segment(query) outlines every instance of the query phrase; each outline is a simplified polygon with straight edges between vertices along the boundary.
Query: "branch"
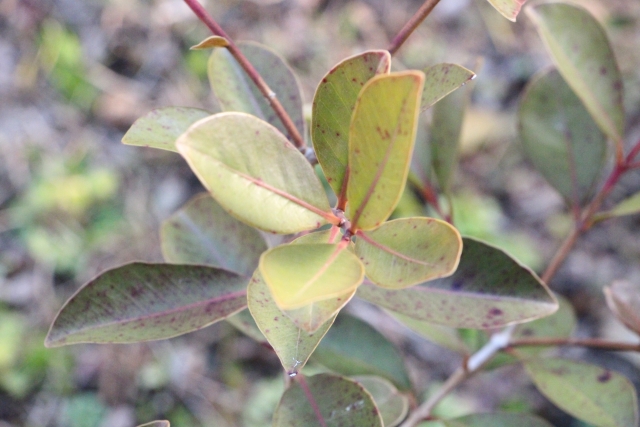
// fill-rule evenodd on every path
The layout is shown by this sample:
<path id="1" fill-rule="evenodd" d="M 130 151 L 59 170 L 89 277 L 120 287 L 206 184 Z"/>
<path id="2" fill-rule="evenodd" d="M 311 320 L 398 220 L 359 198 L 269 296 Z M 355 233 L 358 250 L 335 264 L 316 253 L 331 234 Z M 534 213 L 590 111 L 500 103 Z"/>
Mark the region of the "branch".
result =
<path id="1" fill-rule="evenodd" d="M 395 54 L 408 38 L 430 13 L 439 2 L 441 0 L 426 0 L 424 4 L 419 9 L 410 19 L 394 38 L 387 50 L 392 54 Z"/>
<path id="2" fill-rule="evenodd" d="M 261 76 L 236 45 L 233 41 L 219 25 L 196 0 L 184 0 L 194 13 L 211 31 L 215 35 L 225 38 L 229 44 L 226 48 L 236 60 L 264 96 L 287 130 L 288 134 L 294 145 L 302 151 L 306 151 L 304 140 L 298 131 L 295 125 L 274 93 L 268 86 Z"/>

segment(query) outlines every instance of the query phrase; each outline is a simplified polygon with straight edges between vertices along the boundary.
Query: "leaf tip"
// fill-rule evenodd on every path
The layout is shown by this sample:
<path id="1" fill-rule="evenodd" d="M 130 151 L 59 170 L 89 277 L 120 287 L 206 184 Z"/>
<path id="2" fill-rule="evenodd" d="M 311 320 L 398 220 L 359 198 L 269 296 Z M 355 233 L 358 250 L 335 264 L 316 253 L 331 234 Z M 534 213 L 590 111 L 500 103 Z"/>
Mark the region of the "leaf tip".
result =
<path id="1" fill-rule="evenodd" d="M 210 49 L 218 47 L 225 47 L 229 46 L 229 42 L 226 38 L 218 36 L 211 36 L 195 45 L 190 47 L 190 50 L 203 50 Z"/>

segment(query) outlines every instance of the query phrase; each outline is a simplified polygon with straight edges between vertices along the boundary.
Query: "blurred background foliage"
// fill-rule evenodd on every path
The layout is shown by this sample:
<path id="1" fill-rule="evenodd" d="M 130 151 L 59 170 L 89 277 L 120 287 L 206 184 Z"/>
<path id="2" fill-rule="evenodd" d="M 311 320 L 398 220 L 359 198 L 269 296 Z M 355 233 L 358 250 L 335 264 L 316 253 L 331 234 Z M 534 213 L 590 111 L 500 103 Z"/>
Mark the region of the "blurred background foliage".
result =
<path id="1" fill-rule="evenodd" d="M 158 225 L 201 188 L 178 155 L 120 145 L 120 139 L 134 120 L 154 108 L 173 105 L 192 106 L 216 110 L 206 79 L 207 52 L 187 50 L 209 34 L 180 0 L 0 0 L 0 258 L 0 426 L 126 427 L 157 418 L 169 418 L 174 426 L 267 426 L 283 387 L 275 354 L 224 324 L 164 342 L 122 346 L 83 345 L 49 350 L 42 345 L 46 331 L 58 308 L 81 284 L 103 270 L 134 260 L 160 261 Z M 438 62 L 456 62 L 478 72 L 462 135 L 460 163 L 454 186 L 455 223 L 463 234 L 475 236 L 500 246 L 539 272 L 572 223 L 559 197 L 523 159 L 516 140 L 514 114 L 519 94 L 528 78 L 551 62 L 525 16 L 509 24 L 483 0 L 444 0 L 393 60 L 396 68 L 423 68 Z M 298 74 L 308 103 L 317 83 L 328 68 L 347 56 L 372 48 L 383 48 L 421 2 L 414 0 L 225 0 L 204 2 L 207 8 L 236 40 L 259 40 L 284 56 Z M 601 225 L 582 240 L 553 283 L 554 290 L 567 296 L 580 316 L 579 336 L 602 334 L 623 339 L 625 333 L 602 308 L 601 288 L 617 278 L 640 282 L 640 220 L 637 216 Z M 451 416 L 493 409 L 539 411 L 563 427 L 571 423 L 526 384 L 517 368 L 505 367 L 476 377 L 438 407 L 438 415 Z M 640 138 L 640 3 L 632 0 L 577 0 L 604 23 L 616 51 L 625 80 L 629 144 Z M 426 395 L 432 392 L 458 362 L 456 355 L 423 340 L 385 315 L 360 302 L 352 308 L 403 349 L 415 387 Z M 573 349 L 589 359 L 614 366 L 639 384 L 638 357 L 625 358 Z M 421 195 L 408 187 L 395 216 L 428 215 Z M 640 175 L 629 175 L 612 198 L 618 201 L 640 185 Z M 483 340 L 481 332 L 468 331 L 469 340 Z"/>

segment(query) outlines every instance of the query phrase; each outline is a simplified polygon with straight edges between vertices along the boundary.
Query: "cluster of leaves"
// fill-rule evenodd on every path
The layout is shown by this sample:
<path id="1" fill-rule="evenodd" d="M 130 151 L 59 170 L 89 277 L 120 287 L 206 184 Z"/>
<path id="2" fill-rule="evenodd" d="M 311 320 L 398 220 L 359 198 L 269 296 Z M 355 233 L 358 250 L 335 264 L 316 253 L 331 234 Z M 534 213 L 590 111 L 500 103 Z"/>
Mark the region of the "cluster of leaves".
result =
<path id="1" fill-rule="evenodd" d="M 267 342 L 276 352 L 286 373 L 296 379 L 284 393 L 274 415 L 274 425 L 337 425 L 348 416 L 349 425 L 396 426 L 405 418 L 412 385 L 395 347 L 366 322 L 338 313 L 355 296 L 377 305 L 429 339 L 468 357 L 481 347 L 461 340 L 459 328 L 491 330 L 519 323 L 509 338 L 568 337 L 576 320 L 569 305 L 559 301 L 534 273 L 504 252 L 478 240 L 462 238 L 453 226 L 439 219 L 418 217 L 388 220 L 402 195 L 410 167 L 420 112 L 436 105 L 429 155 L 416 161 L 443 193 L 450 193 L 461 119 L 438 128 L 438 114 L 463 113 L 464 91 L 454 92 L 474 77 L 472 72 L 455 64 L 439 64 L 421 71 L 392 72 L 389 52 L 373 50 L 345 59 L 327 73 L 316 89 L 309 132 L 303 114 L 303 101 L 295 76 L 280 57 L 260 44 L 241 43 L 240 50 L 278 96 L 300 135 L 309 135 L 320 169 L 316 169 L 286 137 L 286 128 L 226 48 L 227 40 L 214 36 L 199 47 L 215 47 L 208 64 L 211 87 L 223 111 L 215 114 L 200 109 L 171 107 L 153 111 L 136 122 L 122 140 L 127 144 L 180 152 L 209 193 L 195 197 L 163 224 L 161 235 L 165 264 L 133 263 L 107 271 L 81 288 L 61 309 L 46 339 L 47 346 L 81 343 L 126 343 L 169 338 L 226 320 L 259 342 Z M 584 9 L 563 3 L 549 3 L 528 8 L 558 67 L 534 79 L 524 95 L 520 110 L 520 130 L 526 154 L 574 209 L 580 210 L 591 201 L 606 158 L 608 136 L 621 154 L 624 116 L 620 75 L 603 29 Z M 539 390 L 563 409 L 598 426 L 628 426 L 637 424 L 636 397 L 632 385 L 620 374 L 582 363 L 554 358 L 539 358 L 539 349 L 513 351 Z M 446 426 L 514 425 L 514 416 L 494 413 L 438 422 Z M 636 329 L 638 320 L 616 287 L 608 295 L 615 312 Z M 297 375 L 314 352 L 319 363 L 348 377 L 325 373 L 306 378 Z M 514 19 L 522 2 L 494 1 L 497 8 Z M 547 426 L 540 418 L 518 415 L 518 425 Z M 270 248 L 264 232 L 290 236 Z M 631 209 L 618 208 L 602 216 L 638 210 L 631 200 Z M 336 206 L 330 207 L 328 191 L 335 193 Z"/>

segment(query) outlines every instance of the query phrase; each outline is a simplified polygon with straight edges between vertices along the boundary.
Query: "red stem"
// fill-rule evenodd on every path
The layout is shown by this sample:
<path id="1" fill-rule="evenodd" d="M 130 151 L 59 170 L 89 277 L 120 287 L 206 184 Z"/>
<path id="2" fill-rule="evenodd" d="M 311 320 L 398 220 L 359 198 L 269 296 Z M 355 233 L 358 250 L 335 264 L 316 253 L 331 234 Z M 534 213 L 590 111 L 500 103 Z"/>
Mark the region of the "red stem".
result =
<path id="1" fill-rule="evenodd" d="M 419 9 L 410 19 L 394 38 L 387 50 L 392 54 L 395 54 L 408 38 L 430 13 L 439 2 L 441 0 L 426 0 L 424 4 Z"/>
<path id="2" fill-rule="evenodd" d="M 227 48 L 231 54 L 236 60 L 263 95 L 283 124 L 287 131 L 291 140 L 296 147 L 300 149 L 304 149 L 305 145 L 304 140 L 298 131 L 295 125 L 274 93 L 268 86 L 259 73 L 242 53 L 234 42 L 218 24 L 196 0 L 184 0 L 194 13 L 211 31 L 215 35 L 225 38 L 229 44 Z"/>

